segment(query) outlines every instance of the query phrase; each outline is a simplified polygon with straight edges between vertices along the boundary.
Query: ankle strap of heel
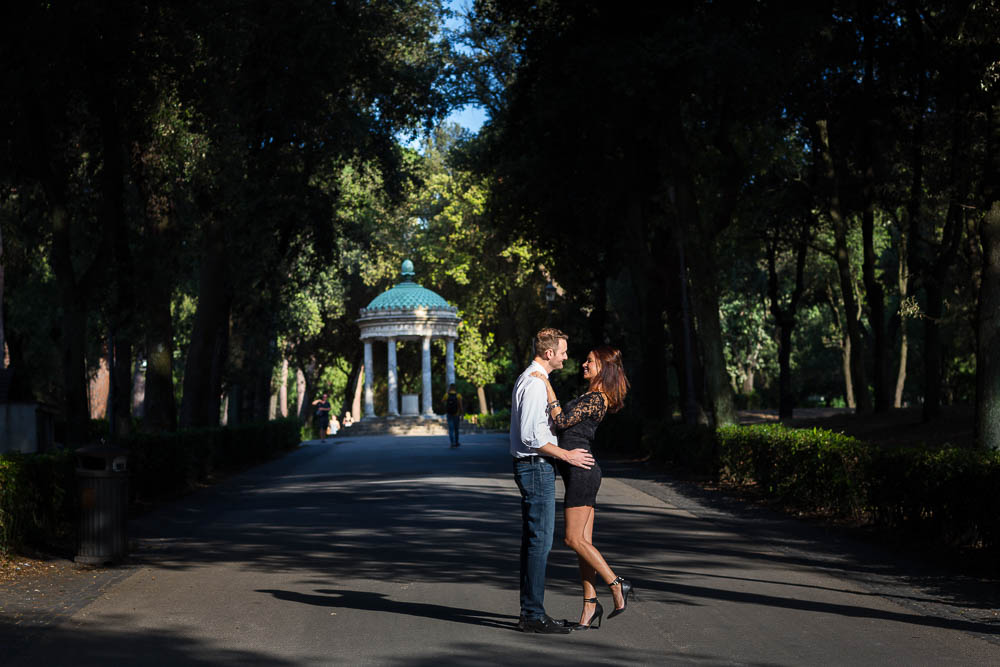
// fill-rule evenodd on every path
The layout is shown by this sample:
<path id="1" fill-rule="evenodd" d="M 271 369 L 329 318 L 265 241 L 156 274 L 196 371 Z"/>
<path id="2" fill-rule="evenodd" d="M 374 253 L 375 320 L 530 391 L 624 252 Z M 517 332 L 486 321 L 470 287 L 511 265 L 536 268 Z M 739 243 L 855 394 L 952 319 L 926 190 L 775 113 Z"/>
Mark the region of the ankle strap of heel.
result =
<path id="1" fill-rule="evenodd" d="M 584 598 L 583 602 L 588 603 L 597 603 L 599 599 L 595 596 L 596 597 L 588 598 Z"/>
<path id="2" fill-rule="evenodd" d="M 613 581 L 608 584 L 609 588 L 620 584 L 624 581 L 623 577 L 619 576 L 618 575 Z"/>

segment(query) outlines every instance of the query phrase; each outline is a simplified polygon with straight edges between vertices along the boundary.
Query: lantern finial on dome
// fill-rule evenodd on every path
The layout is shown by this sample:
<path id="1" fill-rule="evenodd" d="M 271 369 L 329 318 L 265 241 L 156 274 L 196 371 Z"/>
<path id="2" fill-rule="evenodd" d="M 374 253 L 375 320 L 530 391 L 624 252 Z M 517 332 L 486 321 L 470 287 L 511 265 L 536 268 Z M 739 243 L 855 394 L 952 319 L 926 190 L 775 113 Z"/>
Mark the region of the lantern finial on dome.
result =
<path id="1" fill-rule="evenodd" d="M 404 280 L 410 280 L 415 274 L 413 262 L 409 259 L 405 259 L 402 264 L 401 269 L 401 275 Z"/>

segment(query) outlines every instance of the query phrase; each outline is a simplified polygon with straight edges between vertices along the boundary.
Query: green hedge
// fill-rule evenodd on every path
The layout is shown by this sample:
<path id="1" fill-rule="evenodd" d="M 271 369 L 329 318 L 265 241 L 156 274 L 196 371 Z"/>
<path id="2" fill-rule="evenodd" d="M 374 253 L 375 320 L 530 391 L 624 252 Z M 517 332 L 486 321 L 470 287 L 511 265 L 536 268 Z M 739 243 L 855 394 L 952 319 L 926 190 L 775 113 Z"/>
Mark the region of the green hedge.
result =
<path id="1" fill-rule="evenodd" d="M 280 453 L 297 447 L 300 441 L 300 421 L 290 418 L 268 422 L 220 428 L 190 430 L 173 433 L 149 434 L 135 433 L 119 444 L 129 450 L 129 487 L 131 500 L 150 501 L 181 493 L 206 480 L 212 473 L 229 471 L 271 459 Z M 0 553 L 5 553 L 28 544 L 49 545 L 74 541 L 78 514 L 75 455 L 72 451 L 62 450 L 54 453 L 27 455 L 11 453 L 0 456 Z"/>
<path id="2" fill-rule="evenodd" d="M 793 508 L 866 521 L 878 526 L 954 546 L 1000 548 L 1000 453 L 976 451 L 947 447 L 881 447 L 823 429 L 797 430 L 778 425 L 730 426 L 714 430 L 667 422 L 647 426 L 642 441 L 645 454 L 655 462 L 680 467 L 695 473 L 753 488 L 766 497 Z"/>
<path id="3" fill-rule="evenodd" d="M 0 553 L 6 554 L 18 547 L 28 544 L 55 544 L 72 539 L 75 529 L 75 518 L 77 514 L 77 491 L 75 475 L 75 458 L 69 450 L 39 455 L 25 455 L 14 451 L 0 456 Z"/>
<path id="4" fill-rule="evenodd" d="M 266 461 L 280 453 L 297 447 L 300 441 L 300 422 L 297 417 L 229 427 L 185 430 L 174 433 L 135 434 L 120 444 L 130 450 L 129 463 L 132 499 L 152 500 L 182 492 L 207 479 L 212 473 L 235 469 Z"/>
<path id="5" fill-rule="evenodd" d="M 504 409 L 491 414 L 487 413 L 474 415 L 470 414 L 465 415 L 464 419 L 481 427 L 487 430 L 508 431 L 510 423 L 510 409 Z"/>

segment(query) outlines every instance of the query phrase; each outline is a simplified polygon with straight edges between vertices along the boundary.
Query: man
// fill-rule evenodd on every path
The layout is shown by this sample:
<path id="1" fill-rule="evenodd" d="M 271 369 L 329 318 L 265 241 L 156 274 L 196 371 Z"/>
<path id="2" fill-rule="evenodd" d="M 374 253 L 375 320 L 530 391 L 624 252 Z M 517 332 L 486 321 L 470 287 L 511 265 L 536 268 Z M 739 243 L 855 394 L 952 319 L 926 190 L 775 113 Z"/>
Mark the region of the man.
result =
<path id="1" fill-rule="evenodd" d="M 460 447 L 459 436 L 461 417 L 464 413 L 462 398 L 461 394 L 457 393 L 456 385 L 452 383 L 449 386 L 445 401 L 449 441 L 452 448 Z"/>
<path id="2" fill-rule="evenodd" d="M 552 545 L 555 516 L 555 459 L 586 469 L 593 467 L 594 459 L 586 449 L 569 451 L 559 448 L 557 439 L 550 427 L 546 390 L 543 382 L 530 374 L 537 370 L 546 375 L 561 368 L 567 357 L 567 335 L 557 329 L 545 328 L 537 333 L 534 340 L 534 358 L 531 364 L 519 377 L 513 388 L 510 433 L 510 452 L 514 459 L 513 466 L 515 479 L 522 497 L 522 536 L 520 554 L 520 619 L 517 627 L 523 632 L 565 634 L 571 630 L 566 625 L 549 617 L 545 612 L 543 603 L 547 558 Z"/>

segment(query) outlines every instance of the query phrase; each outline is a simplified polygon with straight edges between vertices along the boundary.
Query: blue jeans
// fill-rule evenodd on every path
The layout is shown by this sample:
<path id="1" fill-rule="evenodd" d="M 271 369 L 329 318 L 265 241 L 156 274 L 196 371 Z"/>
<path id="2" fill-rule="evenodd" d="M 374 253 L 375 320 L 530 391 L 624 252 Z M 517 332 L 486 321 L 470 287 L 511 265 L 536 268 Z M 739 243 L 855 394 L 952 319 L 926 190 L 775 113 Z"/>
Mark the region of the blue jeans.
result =
<path id="1" fill-rule="evenodd" d="M 547 559 L 552 546 L 555 517 L 555 467 L 549 459 L 542 457 L 532 457 L 528 459 L 515 459 L 513 466 L 515 480 L 521 494 L 522 524 L 522 535 L 520 553 L 520 598 L 521 616 L 528 620 L 538 619 L 544 615 L 544 594 Z"/>
<path id="2" fill-rule="evenodd" d="M 451 445 L 459 445 L 459 439 L 460 415 L 447 415 L 447 420 L 449 440 Z"/>

